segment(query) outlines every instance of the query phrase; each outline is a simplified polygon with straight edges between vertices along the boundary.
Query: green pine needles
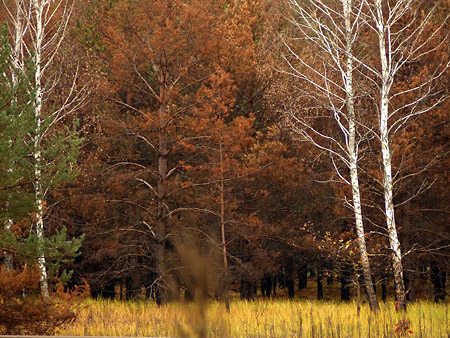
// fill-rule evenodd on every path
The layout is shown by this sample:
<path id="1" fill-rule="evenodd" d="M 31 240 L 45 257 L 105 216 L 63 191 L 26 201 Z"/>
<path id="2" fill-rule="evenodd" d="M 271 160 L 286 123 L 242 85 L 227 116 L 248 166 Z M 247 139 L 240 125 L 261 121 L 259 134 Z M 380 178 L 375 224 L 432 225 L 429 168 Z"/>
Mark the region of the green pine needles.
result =
<path id="1" fill-rule="evenodd" d="M 32 150 L 32 135 L 34 126 L 33 105 L 33 93 L 30 78 L 33 74 L 24 74 L 13 67 L 11 60 L 11 50 L 8 40 L 6 27 L 1 27 L 0 34 L 0 155 L 0 222 L 4 223 L 6 220 L 24 216 L 33 210 L 33 194 L 30 188 L 33 180 L 32 166 L 30 162 L 30 154 Z M 17 79 L 14 84 L 12 79 L 12 71 Z"/>
<path id="2" fill-rule="evenodd" d="M 49 279 L 57 278 L 60 282 L 65 283 L 70 279 L 72 272 L 65 270 L 64 265 L 73 261 L 80 253 L 81 244 L 84 237 L 68 239 L 66 227 L 55 231 L 52 235 L 40 240 L 33 228 L 36 205 L 34 186 L 35 180 L 34 161 L 33 157 L 36 119 L 33 111 L 35 102 L 33 84 L 34 74 L 31 61 L 25 65 L 25 71 L 16 68 L 11 59 L 11 49 L 8 39 L 8 32 L 6 26 L 0 28 L 0 247 L 3 258 L 9 255 L 13 257 L 13 268 L 35 265 L 39 256 L 43 254 L 46 258 L 46 266 Z M 40 145 L 42 154 L 42 184 L 47 192 L 51 192 L 63 184 L 74 180 L 78 174 L 77 161 L 80 146 L 83 140 L 79 135 L 77 119 L 73 122 L 71 127 L 55 125 L 51 115 L 44 120 L 44 126 L 47 131 L 41 139 Z"/>

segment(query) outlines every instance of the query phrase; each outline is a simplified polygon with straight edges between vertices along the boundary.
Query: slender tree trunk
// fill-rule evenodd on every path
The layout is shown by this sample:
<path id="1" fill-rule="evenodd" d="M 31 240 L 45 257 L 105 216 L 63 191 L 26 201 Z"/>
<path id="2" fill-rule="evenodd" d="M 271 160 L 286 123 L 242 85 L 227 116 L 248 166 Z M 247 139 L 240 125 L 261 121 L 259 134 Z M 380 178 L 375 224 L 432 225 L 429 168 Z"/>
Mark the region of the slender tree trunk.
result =
<path id="1" fill-rule="evenodd" d="M 273 277 L 269 274 L 266 274 L 261 280 L 261 293 L 263 297 L 267 297 L 267 298 L 271 297 L 272 293 L 273 280 L 272 282 Z"/>
<path id="2" fill-rule="evenodd" d="M 47 298 L 49 297 L 48 284 L 46 265 L 46 259 L 45 255 L 43 251 L 43 242 L 45 237 L 44 232 L 43 209 L 43 196 L 41 182 L 41 152 L 39 146 L 35 145 L 34 158 L 36 162 L 35 165 L 35 196 L 37 209 L 36 214 L 36 232 L 38 239 L 40 243 L 40 250 L 38 260 L 39 267 L 41 272 L 40 285 L 41 283 L 41 292 L 43 296 Z"/>
<path id="3" fill-rule="evenodd" d="M 386 34 L 389 34 L 384 23 L 382 4 L 381 0 L 375 0 L 376 6 L 377 25 L 381 66 L 381 89 L 379 113 L 380 113 L 380 137 L 382 157 L 383 173 L 383 185 L 385 204 L 385 214 L 388 232 L 390 247 L 392 251 L 393 268 L 394 272 L 395 288 L 399 309 L 406 310 L 406 300 L 403 276 L 402 256 L 396 228 L 393 198 L 393 188 L 392 165 L 390 146 L 388 123 L 389 115 L 389 94 L 393 76 L 391 67 L 390 58 L 388 62 L 388 57 L 391 53 L 390 46 L 386 41 Z"/>
<path id="4" fill-rule="evenodd" d="M 340 96 L 327 86 L 320 82 L 329 80 L 327 72 L 321 73 L 321 80 L 318 81 L 306 74 L 301 74 L 300 78 L 306 79 L 311 84 L 325 97 L 329 97 L 329 103 L 333 107 L 335 119 L 345 138 L 345 144 L 331 138 L 345 149 L 344 154 L 339 155 L 349 168 L 350 178 L 350 184 L 352 188 L 352 198 L 356 229 L 361 260 L 371 310 L 376 312 L 379 308 L 378 301 L 372 285 L 369 259 L 367 251 L 362 213 L 360 189 L 358 175 L 358 147 L 356 126 L 357 122 L 355 111 L 353 80 L 353 64 L 355 57 L 353 50 L 353 44 L 358 34 L 360 14 L 353 11 L 352 0 L 342 0 L 342 12 L 321 1 L 308 1 L 304 8 L 298 1 L 290 1 L 290 3 L 302 20 L 295 23 L 311 42 L 316 44 L 330 56 L 331 62 L 336 64 L 330 69 L 339 71 L 343 81 L 344 93 Z M 307 122 L 300 122 L 310 130 L 312 135 L 321 136 L 325 139 L 330 139 L 328 135 L 317 131 Z M 315 142 L 309 131 L 304 131 L 305 136 L 320 148 L 335 153 L 333 149 Z M 337 107 L 334 101 L 335 96 L 346 103 L 346 112 L 342 106 Z M 338 27 L 329 32 L 321 27 L 326 27 L 328 19 L 332 27 Z M 302 63 L 310 69 L 315 69 L 313 65 L 308 65 L 302 59 Z M 344 27 L 342 27 L 341 17 L 344 21 Z M 294 57 L 301 60 L 294 52 Z M 341 39 L 341 34 L 344 34 L 344 39 Z M 291 68 L 295 67 L 290 63 Z M 335 17 L 339 17 L 338 22 Z"/>
<path id="5" fill-rule="evenodd" d="M 285 282 L 286 286 L 288 289 L 288 299 L 293 300 L 295 295 L 294 280 L 294 262 L 292 257 L 291 257 L 287 259 L 285 267 Z"/>
<path id="6" fill-rule="evenodd" d="M 361 207 L 359 187 L 357 169 L 352 162 L 351 165 L 351 176 L 352 186 L 353 202 L 356 225 L 357 234 L 358 238 L 358 243 L 363 271 L 365 287 L 369 300 L 370 309 L 373 311 L 379 310 L 379 306 L 378 301 L 374 288 L 371 277 L 371 271 L 367 251 L 365 239 L 364 230 Z"/>
<path id="7" fill-rule="evenodd" d="M 219 131 L 219 138 L 220 174 L 220 216 L 221 234 L 221 238 L 223 261 L 223 293 L 226 309 L 229 314 L 230 310 L 230 305 L 228 285 L 228 271 L 227 252 L 225 232 L 225 217 L 224 186 L 224 173 L 223 152 L 223 148 L 222 133 L 223 132 Z"/>
<path id="8" fill-rule="evenodd" d="M 350 266 L 348 265 L 343 265 L 341 268 L 341 274 L 340 278 L 341 288 L 341 301 L 350 301 Z"/>
<path id="9" fill-rule="evenodd" d="M 430 278 L 432 283 L 434 287 L 434 301 L 437 302 L 444 301 L 445 299 L 446 277 L 446 271 L 440 267 L 439 266 L 436 262 L 431 262 L 430 265 Z"/>
<path id="10" fill-rule="evenodd" d="M 64 37 L 71 10 L 70 6 L 66 7 L 66 3 L 57 2 L 52 9 L 53 0 L 14 0 L 16 13 L 12 20 L 14 27 L 14 47 L 12 53 L 13 64 L 16 70 L 23 71 L 26 67 L 23 53 L 33 58 L 34 83 L 34 105 L 33 109 L 34 117 L 33 148 L 32 155 L 34 162 L 34 201 L 36 206 L 35 223 L 35 229 L 40 247 L 38 261 L 41 274 L 41 292 L 44 297 L 49 297 L 47 272 L 46 267 L 46 258 L 44 252 L 45 227 L 44 222 L 45 196 L 48 186 L 44 186 L 43 171 L 45 159 L 43 157 L 42 140 L 47 131 L 43 122 L 47 116 L 43 112 L 43 95 L 49 95 L 47 91 L 53 88 L 46 88 L 44 78 L 45 69 L 51 64 Z M 13 73 L 12 83 L 17 82 L 17 74 Z M 61 17 L 56 18 L 57 13 L 61 13 Z M 30 36 L 24 40 L 25 33 Z"/>
<path id="11" fill-rule="evenodd" d="M 382 297 L 382 301 L 385 302 L 386 302 L 387 298 L 387 275 L 383 275 L 381 285 Z"/>
<path id="12" fill-rule="evenodd" d="M 319 271 L 318 269 L 316 277 L 317 285 L 317 299 L 319 300 L 323 300 L 323 284 L 322 271 Z"/>
<path id="13" fill-rule="evenodd" d="M 411 255 L 406 255 L 403 260 L 404 272 L 404 283 L 405 287 L 406 299 L 408 303 L 414 302 L 416 297 L 415 282 L 418 278 L 416 270 L 417 266 L 414 263 L 415 258 Z M 411 250 L 411 216 L 411 204 L 409 200 L 401 207 L 402 215 L 401 220 L 402 228 L 402 232 L 403 246 L 405 250 Z"/>
<path id="14" fill-rule="evenodd" d="M 357 314 L 358 318 L 360 315 L 361 305 L 361 295 L 360 288 L 359 275 L 356 280 L 356 284 L 357 302 Z"/>
<path id="15" fill-rule="evenodd" d="M 44 209 L 44 205 L 43 201 L 44 197 L 42 185 L 42 158 L 41 145 L 42 129 L 41 125 L 42 119 L 42 99 L 43 91 L 42 84 L 41 61 L 43 49 L 42 47 L 44 36 L 44 31 L 43 12 L 45 3 L 37 0 L 33 0 L 33 8 L 35 16 L 35 38 L 34 45 L 35 89 L 35 97 L 34 111 L 35 121 L 34 150 L 33 155 L 35 162 L 34 167 L 35 181 L 34 188 L 35 186 L 36 219 L 36 232 L 41 248 L 38 259 L 39 267 L 41 271 L 41 292 L 44 297 L 49 298 L 47 274 L 46 267 L 46 259 L 42 247 L 44 239 L 44 221 L 43 217 Z"/>
<path id="16" fill-rule="evenodd" d="M 299 290 L 307 288 L 307 278 L 308 268 L 306 264 L 305 264 L 301 266 L 300 267 L 298 270 L 298 288 Z"/>
<path id="17" fill-rule="evenodd" d="M 167 189 L 168 161 L 168 142 L 167 125 L 169 120 L 166 93 L 164 74 L 162 76 L 160 88 L 160 94 L 161 104 L 159 110 L 159 133 L 158 156 L 158 171 L 159 177 L 157 185 L 157 199 L 156 240 L 157 241 L 155 251 L 156 271 L 158 282 L 156 292 L 156 300 L 159 306 L 166 301 L 167 295 L 167 289 L 165 279 L 166 268 L 165 265 L 165 252 L 167 228 L 167 223 L 168 215 L 166 201 Z"/>
<path id="18" fill-rule="evenodd" d="M 356 140 L 356 120 L 354 104 L 353 73 L 351 21 L 350 15 L 352 3 L 351 0 L 345 0 L 343 3 L 344 7 L 344 11 L 346 34 L 346 60 L 347 66 L 345 84 L 347 98 L 346 102 L 349 119 L 349 139 L 348 144 L 349 162 L 349 166 L 352 190 L 353 208 L 358 239 L 358 243 L 365 282 L 365 287 L 368 295 L 370 308 L 373 312 L 379 310 L 379 306 L 377 298 L 373 288 L 371 277 L 370 265 L 367 252 L 362 214 L 361 201 L 357 166 L 358 156 Z"/>
<path id="19" fill-rule="evenodd" d="M 275 297 L 276 297 L 276 291 L 278 280 L 276 275 L 272 276 L 272 296 Z"/>

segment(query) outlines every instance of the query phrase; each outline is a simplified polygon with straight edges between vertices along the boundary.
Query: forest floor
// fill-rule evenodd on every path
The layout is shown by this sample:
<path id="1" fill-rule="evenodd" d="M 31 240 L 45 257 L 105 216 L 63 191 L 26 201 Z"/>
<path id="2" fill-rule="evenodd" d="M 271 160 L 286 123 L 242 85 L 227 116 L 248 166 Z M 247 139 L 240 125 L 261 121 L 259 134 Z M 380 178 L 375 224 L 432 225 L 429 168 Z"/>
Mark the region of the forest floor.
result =
<path id="1" fill-rule="evenodd" d="M 173 302 L 161 307 L 150 301 L 86 300 L 78 310 L 77 321 L 58 330 L 57 334 L 63 336 L 119 336 L 156 337 L 338 337 L 415 337 L 432 338 L 449 337 L 450 329 L 450 312 L 448 303 L 435 304 L 434 302 L 422 300 L 409 304 L 407 314 L 395 312 L 393 299 L 381 304 L 381 310 L 376 314 L 371 313 L 367 303 L 362 302 L 359 316 L 356 302 L 316 301 L 305 299 L 298 299 L 291 301 L 284 299 L 258 299 L 254 301 L 243 301 L 236 298 L 231 301 L 231 313 L 227 313 L 223 304 L 215 301 L 196 303 Z"/>

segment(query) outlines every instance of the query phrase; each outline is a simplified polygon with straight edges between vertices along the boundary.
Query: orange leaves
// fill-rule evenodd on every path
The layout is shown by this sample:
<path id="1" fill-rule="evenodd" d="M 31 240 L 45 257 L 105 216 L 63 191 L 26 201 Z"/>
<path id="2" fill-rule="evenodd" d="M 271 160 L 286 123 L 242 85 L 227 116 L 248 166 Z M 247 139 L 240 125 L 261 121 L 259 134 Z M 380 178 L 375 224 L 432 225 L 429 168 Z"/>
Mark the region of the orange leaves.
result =
<path id="1" fill-rule="evenodd" d="M 89 291 L 88 285 L 77 287 L 73 293 L 69 292 L 65 293 L 61 285 L 49 299 L 44 299 L 39 293 L 39 281 L 40 277 L 39 270 L 29 267 L 8 271 L 3 266 L 0 270 L 0 334 L 23 334 L 34 335 L 32 334 L 42 335 L 53 334 L 57 327 L 74 320 L 75 316 L 73 312 L 73 308 L 79 305 L 80 301 Z M 25 292 L 26 296 L 22 296 Z"/>
<path id="2" fill-rule="evenodd" d="M 34 289 L 38 287 L 39 279 L 40 275 L 38 270 L 30 267 L 26 267 L 22 270 L 16 270 L 8 271 L 4 265 L 0 269 L 0 296 L 3 301 L 7 297 L 12 297 L 16 294 L 22 292 L 24 288 Z"/>
<path id="3" fill-rule="evenodd" d="M 259 217 L 254 213 L 251 213 L 245 220 L 245 222 L 249 227 L 261 230 L 263 226 L 263 223 Z"/>

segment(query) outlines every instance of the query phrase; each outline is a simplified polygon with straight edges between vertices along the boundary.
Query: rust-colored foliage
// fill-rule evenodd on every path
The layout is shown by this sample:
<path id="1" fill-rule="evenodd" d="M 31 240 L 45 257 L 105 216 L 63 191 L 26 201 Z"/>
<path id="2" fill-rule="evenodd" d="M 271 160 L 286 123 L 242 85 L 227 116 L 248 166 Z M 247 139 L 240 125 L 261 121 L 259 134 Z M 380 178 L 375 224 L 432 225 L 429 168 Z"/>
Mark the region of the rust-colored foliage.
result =
<path id="1" fill-rule="evenodd" d="M 302 95 L 293 88 L 308 89 L 307 85 L 284 77 L 280 60 L 280 35 L 287 34 L 290 28 L 282 1 L 149 0 L 79 1 L 74 11 L 72 37 L 82 44 L 66 48 L 58 63 L 69 57 L 64 69 L 76 70 L 75 62 L 83 57 L 89 64 L 85 69 L 96 88 L 93 101 L 86 104 L 79 115 L 85 142 L 80 158 L 81 174 L 70 189 L 56 192 L 51 197 L 67 202 L 56 203 L 48 218 L 51 225 L 64 220 L 73 234 L 86 233 L 83 252 L 73 277 L 88 277 L 95 295 L 114 296 L 117 283 L 126 286 L 126 297 L 138 297 L 145 286 L 149 297 L 156 284 L 173 272 L 167 281 L 181 281 L 176 287 L 189 290 L 189 286 L 177 273 L 177 264 L 190 265 L 176 257 L 174 238 L 187 231 L 202 233 L 220 243 L 220 229 L 223 224 L 229 262 L 229 285 L 235 290 L 242 278 L 256 283 L 263 275 L 291 269 L 286 262 L 295 259 L 295 265 L 308 263 L 310 268 L 319 267 L 336 252 L 323 246 L 319 251 L 314 236 L 321 239 L 327 230 L 339 245 L 355 239 L 350 219 L 351 213 L 343 197 L 352 195 L 350 188 L 340 183 L 330 158 L 321 151 L 292 137 L 287 127 L 278 121 L 286 111 L 297 111 L 321 129 L 344 143 L 340 130 L 333 126 L 317 98 Z M 447 232 L 449 167 L 448 147 L 449 142 L 448 113 L 450 103 L 448 99 L 428 114 L 408 119 L 408 126 L 398 132 L 392 143 L 394 168 L 401 179 L 395 184 L 396 204 L 414 196 L 422 182 L 436 182 L 396 213 L 403 248 L 436 248 L 433 255 L 411 253 L 411 270 L 429 264 L 429 257 L 445 263 Z M 379 143 L 368 130 L 377 130 L 376 105 L 367 93 L 374 92 L 375 83 L 365 81 L 365 69 L 359 68 L 354 75 L 359 84 L 356 103 L 359 119 L 363 213 L 367 216 L 368 250 L 380 254 L 372 258 L 376 279 L 390 270 L 385 236 L 378 235 L 384 214 L 379 212 L 382 175 L 379 169 Z M 448 61 L 447 43 L 421 59 L 412 61 L 397 74 L 392 95 L 416 86 L 425 78 L 429 78 L 437 66 Z M 299 40 L 294 49 L 319 71 L 324 67 L 321 53 Z M 413 93 L 408 92 L 389 101 L 394 109 L 413 97 Z M 371 47 L 376 38 L 371 30 L 362 30 L 359 37 Z M 360 52 L 367 64 L 376 65 L 376 54 L 363 48 Z M 437 14 L 425 29 L 428 35 L 444 20 Z M 435 88 L 448 93 L 448 69 Z M 448 22 L 441 32 L 428 42 L 430 46 L 439 42 L 448 29 Z M 442 1 L 438 13 L 448 14 L 448 1 Z M 344 163 L 334 160 L 344 176 L 348 175 Z M 438 98 L 431 97 L 420 105 L 432 105 Z M 329 78 L 339 80 L 337 72 L 328 72 Z M 407 114 L 407 109 L 398 111 L 398 119 Z M 346 249 L 355 251 L 354 243 Z"/>
<path id="2" fill-rule="evenodd" d="M 49 299 L 45 299 L 39 292 L 39 281 L 40 277 L 39 270 L 27 267 L 20 269 L 8 270 L 3 266 L 0 270 L 0 334 L 15 334 L 42 335 L 53 334 L 56 328 L 60 326 L 71 322 L 75 319 L 74 308 L 80 305 L 80 301 L 89 291 L 87 284 L 81 287 L 77 287 L 72 291 L 64 291 L 64 286 L 59 286 Z"/>

